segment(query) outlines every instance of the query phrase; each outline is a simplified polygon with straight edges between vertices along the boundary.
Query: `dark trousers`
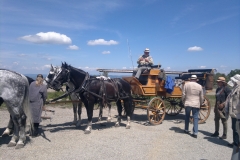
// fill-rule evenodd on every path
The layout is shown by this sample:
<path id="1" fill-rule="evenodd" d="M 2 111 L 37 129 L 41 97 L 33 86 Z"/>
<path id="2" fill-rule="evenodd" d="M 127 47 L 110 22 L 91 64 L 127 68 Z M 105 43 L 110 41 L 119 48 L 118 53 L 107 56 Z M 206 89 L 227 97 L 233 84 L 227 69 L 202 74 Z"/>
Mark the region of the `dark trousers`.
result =
<path id="1" fill-rule="evenodd" d="M 236 128 L 237 120 L 236 118 L 232 118 L 231 116 L 232 123 L 233 137 L 233 139 L 234 145 L 238 146 L 239 140 L 239 136 Z"/>

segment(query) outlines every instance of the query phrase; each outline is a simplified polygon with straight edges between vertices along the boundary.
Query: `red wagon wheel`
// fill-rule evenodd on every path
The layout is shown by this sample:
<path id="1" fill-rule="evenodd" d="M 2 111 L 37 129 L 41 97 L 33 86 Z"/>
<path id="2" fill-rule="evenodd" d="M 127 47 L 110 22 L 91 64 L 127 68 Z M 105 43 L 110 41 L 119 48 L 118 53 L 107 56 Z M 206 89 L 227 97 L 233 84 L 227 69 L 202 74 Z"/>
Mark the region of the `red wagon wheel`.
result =
<path id="1" fill-rule="evenodd" d="M 204 103 L 201 105 L 198 117 L 199 122 L 198 120 L 199 125 L 200 124 L 203 124 L 208 118 L 210 114 L 211 110 L 211 107 L 210 102 L 208 98 L 204 96 Z M 193 124 L 193 118 L 190 118 L 190 120 Z"/>
<path id="2" fill-rule="evenodd" d="M 147 114 L 149 122 L 153 125 L 155 125 L 159 124 L 164 120 L 166 112 L 166 108 L 165 107 L 164 102 L 160 97 L 156 97 L 154 98 L 149 102 L 147 110 Z"/>

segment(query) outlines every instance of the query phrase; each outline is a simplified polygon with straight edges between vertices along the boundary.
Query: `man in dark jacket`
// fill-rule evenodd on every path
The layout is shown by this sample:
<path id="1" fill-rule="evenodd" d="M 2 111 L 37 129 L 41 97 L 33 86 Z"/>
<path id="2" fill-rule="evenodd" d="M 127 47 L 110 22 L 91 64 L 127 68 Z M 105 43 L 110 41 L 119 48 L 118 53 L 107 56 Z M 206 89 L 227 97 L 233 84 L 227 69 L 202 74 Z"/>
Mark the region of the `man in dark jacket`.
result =
<path id="1" fill-rule="evenodd" d="M 214 134 L 210 135 L 213 137 L 218 137 L 219 135 L 219 123 L 220 119 L 221 119 L 223 126 L 223 135 L 219 138 L 222 139 L 226 139 L 227 137 L 227 120 L 224 114 L 226 113 L 223 111 L 224 105 L 225 107 L 225 102 L 227 98 L 227 97 L 231 91 L 228 87 L 227 85 L 224 77 L 219 77 L 217 81 L 218 87 L 216 90 L 216 101 L 214 110 L 215 116 L 214 121 L 215 119 L 215 130 Z"/>

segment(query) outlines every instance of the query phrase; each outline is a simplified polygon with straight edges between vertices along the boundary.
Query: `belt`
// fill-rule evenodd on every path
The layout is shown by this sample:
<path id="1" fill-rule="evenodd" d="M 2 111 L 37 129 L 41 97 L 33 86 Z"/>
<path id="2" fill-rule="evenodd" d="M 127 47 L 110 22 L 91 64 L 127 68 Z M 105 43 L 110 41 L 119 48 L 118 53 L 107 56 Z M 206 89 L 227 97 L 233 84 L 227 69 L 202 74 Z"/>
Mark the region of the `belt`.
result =
<path id="1" fill-rule="evenodd" d="M 149 65 L 139 65 L 139 67 L 152 67 Z"/>

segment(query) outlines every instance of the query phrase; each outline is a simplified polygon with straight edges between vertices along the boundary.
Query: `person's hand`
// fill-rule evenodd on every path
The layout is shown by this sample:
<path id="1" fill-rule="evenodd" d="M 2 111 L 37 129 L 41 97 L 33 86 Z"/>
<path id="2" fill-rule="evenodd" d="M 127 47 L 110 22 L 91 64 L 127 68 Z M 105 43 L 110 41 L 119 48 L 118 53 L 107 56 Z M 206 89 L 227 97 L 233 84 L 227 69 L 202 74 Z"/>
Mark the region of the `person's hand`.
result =
<path id="1" fill-rule="evenodd" d="M 219 104 L 218 109 L 220 109 L 220 110 L 224 108 L 224 104 L 222 103 L 223 104 Z"/>
<path id="2" fill-rule="evenodd" d="M 144 60 L 147 62 L 149 62 L 149 60 L 147 59 Z"/>
<path id="3" fill-rule="evenodd" d="M 140 61 L 144 60 L 143 56 L 142 58 L 141 56 Z"/>

